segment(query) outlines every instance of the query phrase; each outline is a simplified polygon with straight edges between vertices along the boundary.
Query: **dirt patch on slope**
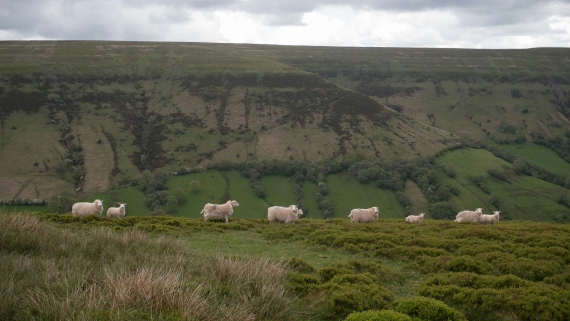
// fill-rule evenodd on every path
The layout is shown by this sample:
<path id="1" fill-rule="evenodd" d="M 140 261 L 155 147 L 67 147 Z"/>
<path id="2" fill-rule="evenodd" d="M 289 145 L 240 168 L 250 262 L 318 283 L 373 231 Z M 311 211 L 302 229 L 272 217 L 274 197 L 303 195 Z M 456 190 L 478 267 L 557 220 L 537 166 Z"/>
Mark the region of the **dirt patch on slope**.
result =
<path id="1" fill-rule="evenodd" d="M 74 132 L 76 132 L 78 137 L 81 141 L 82 151 L 85 171 L 83 187 L 83 193 L 89 194 L 101 191 L 107 190 L 110 184 L 109 176 L 114 167 L 114 157 L 112 149 L 108 141 L 100 130 L 96 125 L 96 120 L 87 115 L 83 117 L 83 125 L 79 125 L 74 128 Z M 100 138 L 101 143 L 98 142 Z"/>

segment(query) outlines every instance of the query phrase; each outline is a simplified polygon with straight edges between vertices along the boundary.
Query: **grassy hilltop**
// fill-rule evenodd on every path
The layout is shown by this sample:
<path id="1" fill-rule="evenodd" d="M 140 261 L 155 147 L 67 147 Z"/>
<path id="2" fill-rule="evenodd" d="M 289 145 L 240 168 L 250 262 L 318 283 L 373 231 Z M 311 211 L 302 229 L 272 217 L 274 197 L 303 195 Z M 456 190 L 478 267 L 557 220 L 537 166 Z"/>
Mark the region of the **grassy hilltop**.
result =
<path id="1" fill-rule="evenodd" d="M 500 208 L 512 218 L 555 221 L 570 221 L 566 198 L 570 137 L 570 105 L 566 99 L 570 82 L 569 49 L 554 48 L 519 50 L 478 50 L 394 48 L 347 48 L 191 43 L 46 41 L 38 42 L 0 42 L 0 200 L 51 198 L 66 193 L 78 199 L 104 198 L 107 207 L 119 199 L 127 202 L 130 215 L 145 215 L 156 206 L 165 207 L 168 196 L 132 184 L 147 172 L 192 173 L 169 178 L 164 182 L 170 191 L 177 188 L 185 195 L 176 206 L 171 199 L 171 214 L 195 217 L 205 202 L 220 202 L 228 197 L 240 200 L 244 217 L 263 217 L 267 205 L 303 202 L 311 217 L 346 216 L 350 208 L 381 205 L 384 217 L 401 217 L 411 211 L 445 212 L 440 201 L 448 202 L 455 211 L 484 205 L 486 212 Z M 298 169 L 305 179 L 290 173 L 268 171 L 263 161 L 314 165 Z M 417 159 L 430 160 L 420 172 L 407 163 L 403 168 L 385 163 L 397 161 L 412 162 Z M 230 164 L 248 164 L 257 174 L 247 176 L 243 167 Z M 350 169 L 354 163 L 384 162 Z M 199 187 L 191 191 L 190 183 L 197 182 Z M 326 191 L 319 187 L 319 182 L 326 182 Z M 407 171 L 399 177 L 394 177 L 398 170 Z M 468 146 L 472 149 L 443 151 Z M 157 199 L 148 201 L 150 193 Z"/>
<path id="2" fill-rule="evenodd" d="M 349 313 L 370 310 L 387 310 L 399 316 L 398 320 L 509 320 L 561 321 L 570 318 L 569 282 L 570 278 L 570 225 L 523 221 L 502 222 L 497 225 L 462 224 L 427 219 L 421 224 L 408 224 L 400 219 L 384 219 L 368 224 L 354 224 L 342 219 L 303 219 L 294 224 L 269 224 L 266 219 L 234 219 L 229 224 L 175 217 L 127 217 L 121 220 L 96 217 L 74 218 L 70 215 L 20 214 L 0 214 L 0 315 L 3 320 L 65 319 L 130 320 L 344 320 Z"/>

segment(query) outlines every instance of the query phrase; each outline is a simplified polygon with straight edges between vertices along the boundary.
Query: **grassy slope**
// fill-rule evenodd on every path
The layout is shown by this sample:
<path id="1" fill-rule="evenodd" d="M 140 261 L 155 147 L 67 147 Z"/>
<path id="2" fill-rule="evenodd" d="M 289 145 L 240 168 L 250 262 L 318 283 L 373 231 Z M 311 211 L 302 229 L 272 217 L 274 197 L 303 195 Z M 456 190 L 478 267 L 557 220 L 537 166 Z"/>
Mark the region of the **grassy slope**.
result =
<path id="1" fill-rule="evenodd" d="M 525 143 L 521 144 L 510 144 L 501 146 L 503 149 L 519 155 L 531 164 L 545 169 L 550 172 L 561 175 L 568 175 L 570 172 L 570 163 L 567 163 L 554 152 L 546 147 L 535 144 Z"/>
<path id="2" fill-rule="evenodd" d="M 488 151 L 467 149 L 465 150 L 458 150 L 448 153 L 437 159 L 437 164 L 451 166 L 456 173 L 455 178 L 446 177 L 442 172 L 441 176 L 445 181 L 457 186 L 460 191 L 459 197 L 453 196 L 450 201 L 456 210 L 473 209 L 480 207 L 484 207 L 484 213 L 490 213 L 497 208 L 491 204 L 491 195 L 496 195 L 502 202 L 506 203 L 510 218 L 544 221 L 568 220 L 568 208 L 557 203 L 557 196 L 568 192 L 565 188 L 546 182 L 534 177 L 522 176 L 511 176 L 510 182 L 505 182 L 492 177 L 486 172 L 491 169 L 495 169 L 507 172 L 513 168 L 511 164 L 494 156 Z M 468 178 L 481 175 L 490 191 L 489 195 L 485 193 Z"/>
<path id="3" fill-rule="evenodd" d="M 212 160 L 243 161 L 257 157 L 312 160 L 339 156 L 340 137 L 331 126 L 324 128 L 319 125 L 325 117 L 334 117 L 341 126 L 345 160 L 374 156 L 404 158 L 434 154 L 459 136 L 475 139 L 513 140 L 516 135 L 500 130 L 505 123 L 530 139 L 529 132 L 552 136 L 567 130 L 569 122 L 553 105 L 555 96 L 550 81 L 555 81 L 562 91 L 568 91 L 567 49 L 499 50 L 469 50 L 394 48 L 344 48 L 209 44 L 197 43 L 1 42 L 2 73 L 18 77 L 2 82 L 8 93 L 18 92 L 47 94 L 38 113 L 17 111 L 9 114 L 2 126 L 0 162 L 0 199 L 46 197 L 61 191 L 73 192 L 74 188 L 67 173 L 66 179 L 56 178 L 52 169 L 66 157 L 61 143 L 56 142 L 67 123 L 83 148 L 86 168 L 83 198 L 103 197 L 110 206 L 110 198 L 104 192 L 115 157 L 124 177 L 137 176 L 139 170 L 134 164 L 143 145 L 136 131 L 142 120 L 163 117 L 165 128 L 159 145 L 164 151 L 149 151 L 149 155 L 167 155 L 168 159 L 160 162 L 168 171 L 210 160 L 205 154 L 213 152 Z M 244 200 L 240 213 L 246 217 L 263 217 L 267 203 L 291 202 L 290 186 L 282 193 L 275 193 L 284 180 L 264 178 L 268 202 L 252 197 L 248 182 L 231 173 L 230 195 Z M 400 217 L 404 212 L 389 194 L 364 188 L 353 196 L 338 182 L 332 204 L 341 216 L 351 207 L 380 202 L 386 205 L 386 215 Z M 392 118 L 383 124 L 369 122 L 361 114 L 359 127 L 352 127 L 344 110 L 348 105 L 351 112 L 358 110 L 364 97 L 350 90 L 361 91 L 381 105 L 399 105 L 403 113 L 385 112 Z M 194 195 L 187 193 L 188 201 L 179 208 L 176 215 L 196 217 L 205 202 L 222 202 L 223 189 L 214 188 Z M 457 178 L 461 196 L 452 198 L 453 205 L 459 209 L 481 204 L 490 209 L 488 198 L 461 175 Z M 529 161 L 542 164 L 550 171 L 565 174 L 568 167 L 553 154 L 535 146 L 517 150 Z M 526 201 L 511 198 L 540 182 L 525 182 L 522 186 L 512 182 L 510 191 L 491 181 L 492 193 L 508 199 L 511 208 Z M 561 214 L 565 209 L 549 201 L 565 191 L 546 186 L 537 195 L 553 194 L 545 200 L 546 218 Z M 310 217 L 320 217 L 314 198 L 314 187 L 303 187 Z M 124 198 L 129 199 L 134 213 L 144 215 L 143 198 L 128 191 Z M 414 204 L 413 212 L 426 210 L 426 204 L 412 187 L 405 190 Z M 199 119 L 203 124 L 186 124 L 176 113 Z M 110 135 L 116 144 L 113 156 L 103 130 Z M 16 104 L 8 100 L 10 106 L 39 107 L 22 100 Z M 453 157 L 439 162 L 460 166 Z M 428 114 L 434 114 L 435 126 L 429 126 Z M 521 217 L 531 217 L 532 210 L 523 210 Z M 350 205 L 337 203 L 348 198 L 355 200 Z M 102 138 L 102 144 L 94 144 L 95 138 Z M 18 84 L 19 76 L 29 80 Z M 348 183 L 352 189 L 362 187 Z M 230 131 L 224 135 L 222 126 Z M 153 132 L 149 137 L 160 137 Z"/>

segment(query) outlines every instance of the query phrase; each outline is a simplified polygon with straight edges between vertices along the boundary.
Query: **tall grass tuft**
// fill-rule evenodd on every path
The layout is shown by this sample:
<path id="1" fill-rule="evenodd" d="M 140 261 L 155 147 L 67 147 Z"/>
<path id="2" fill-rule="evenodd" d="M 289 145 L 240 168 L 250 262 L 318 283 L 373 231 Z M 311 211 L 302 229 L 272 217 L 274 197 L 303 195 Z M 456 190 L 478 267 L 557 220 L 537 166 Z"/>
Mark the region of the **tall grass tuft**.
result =
<path id="1" fill-rule="evenodd" d="M 286 274 L 288 270 L 285 263 L 271 261 L 264 259 L 241 259 L 225 256 L 205 259 L 196 257 L 190 253 L 187 243 L 178 237 L 166 235 L 152 235 L 135 228 L 127 228 L 117 232 L 110 227 L 59 226 L 51 222 L 40 221 L 36 216 L 20 214 L 0 215 L 0 306 L 0 320 L 69 320 L 84 319 L 107 320 L 149 320 L 153 319 L 176 320 L 290 320 L 296 318 L 292 309 L 295 299 L 284 288 Z"/>

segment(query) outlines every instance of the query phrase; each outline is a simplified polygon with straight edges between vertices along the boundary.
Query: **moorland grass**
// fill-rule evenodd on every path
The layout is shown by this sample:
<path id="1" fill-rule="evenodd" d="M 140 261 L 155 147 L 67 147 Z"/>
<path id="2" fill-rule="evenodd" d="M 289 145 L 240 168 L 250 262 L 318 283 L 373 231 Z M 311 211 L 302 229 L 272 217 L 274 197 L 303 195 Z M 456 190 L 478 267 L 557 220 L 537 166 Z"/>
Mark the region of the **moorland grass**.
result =
<path id="1" fill-rule="evenodd" d="M 356 224 L 344 219 L 301 219 L 295 224 L 270 224 L 264 219 L 232 219 L 229 224 L 176 217 L 127 217 L 119 221 L 101 217 L 75 218 L 68 215 L 4 214 L 0 216 L 0 253 L 2 257 L 0 294 L 3 318 L 20 320 L 35 319 L 159 319 L 212 320 L 217 318 L 263 320 L 341 320 L 351 313 L 372 310 L 396 311 L 414 317 L 436 318 L 439 313 L 466 317 L 470 320 L 565 320 L 570 317 L 568 290 L 570 255 L 570 227 L 565 224 L 510 221 L 492 225 L 466 224 L 426 219 L 420 224 L 406 224 L 403 219 L 382 219 L 370 224 Z"/>
<path id="2" fill-rule="evenodd" d="M 0 220 L 0 252 L 2 264 L 0 268 L 0 320 L 63 320 L 91 319 L 102 320 L 151 319 L 174 320 L 296 320 L 296 314 L 291 310 L 294 297 L 286 291 L 284 284 L 287 270 L 284 264 L 263 258 L 245 259 L 229 256 L 217 256 L 204 259 L 191 254 L 182 239 L 162 234 L 151 235 L 137 228 L 132 228 L 116 231 L 106 226 L 86 229 L 66 229 L 41 220 L 31 215 L 1 215 Z"/>

